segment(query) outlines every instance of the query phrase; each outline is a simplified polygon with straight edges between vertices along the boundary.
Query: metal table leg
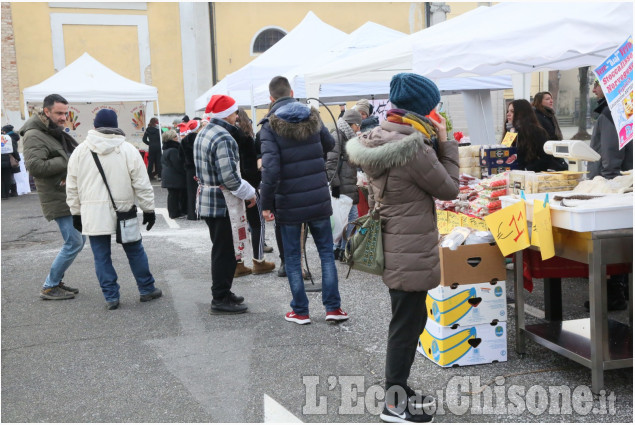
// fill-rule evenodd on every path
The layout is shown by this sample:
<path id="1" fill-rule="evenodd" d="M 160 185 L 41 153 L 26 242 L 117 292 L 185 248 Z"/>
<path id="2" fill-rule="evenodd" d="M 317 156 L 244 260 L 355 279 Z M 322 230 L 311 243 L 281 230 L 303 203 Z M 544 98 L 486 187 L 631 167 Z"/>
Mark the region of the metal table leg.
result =
<path id="1" fill-rule="evenodd" d="M 589 256 L 589 280 L 590 320 L 591 354 L 592 388 L 592 392 L 597 394 L 604 386 L 604 359 L 609 359 L 607 303 L 606 278 L 606 264 L 603 260 L 602 253 L 602 241 L 595 238 L 592 242 L 593 246 L 592 252 Z"/>
<path id="2" fill-rule="evenodd" d="M 515 267 L 514 270 L 515 296 L 516 324 L 516 351 L 520 354 L 524 354 L 526 350 L 526 345 L 525 336 L 523 333 L 525 326 L 524 295 L 523 261 L 523 251 L 519 251 L 514 254 Z"/>
<path id="3" fill-rule="evenodd" d="M 544 292 L 545 314 L 545 319 L 551 321 L 562 321 L 563 316 L 562 313 L 562 301 L 561 278 L 544 278 Z"/>

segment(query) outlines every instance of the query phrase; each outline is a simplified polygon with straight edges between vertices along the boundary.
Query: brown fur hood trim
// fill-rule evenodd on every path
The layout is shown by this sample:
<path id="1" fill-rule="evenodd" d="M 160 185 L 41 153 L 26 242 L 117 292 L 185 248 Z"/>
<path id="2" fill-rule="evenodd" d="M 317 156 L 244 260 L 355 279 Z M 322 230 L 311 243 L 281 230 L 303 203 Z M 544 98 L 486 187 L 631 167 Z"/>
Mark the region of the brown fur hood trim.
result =
<path id="1" fill-rule="evenodd" d="M 321 130 L 322 125 L 318 111 L 312 107 L 308 119 L 296 123 L 288 122 L 273 114 L 269 118 L 271 128 L 277 135 L 294 140 L 304 140 L 317 133 Z"/>

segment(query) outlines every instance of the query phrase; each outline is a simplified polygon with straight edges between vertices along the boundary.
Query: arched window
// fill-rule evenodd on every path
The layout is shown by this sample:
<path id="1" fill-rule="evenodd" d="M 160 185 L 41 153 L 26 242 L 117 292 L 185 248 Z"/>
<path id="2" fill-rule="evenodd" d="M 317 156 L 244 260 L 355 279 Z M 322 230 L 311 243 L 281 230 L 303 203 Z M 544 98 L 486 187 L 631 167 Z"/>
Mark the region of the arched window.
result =
<path id="1" fill-rule="evenodd" d="M 255 37 L 252 42 L 251 54 L 253 55 L 263 53 L 271 47 L 286 35 L 286 31 L 281 28 L 277 27 L 267 27 L 260 31 Z"/>

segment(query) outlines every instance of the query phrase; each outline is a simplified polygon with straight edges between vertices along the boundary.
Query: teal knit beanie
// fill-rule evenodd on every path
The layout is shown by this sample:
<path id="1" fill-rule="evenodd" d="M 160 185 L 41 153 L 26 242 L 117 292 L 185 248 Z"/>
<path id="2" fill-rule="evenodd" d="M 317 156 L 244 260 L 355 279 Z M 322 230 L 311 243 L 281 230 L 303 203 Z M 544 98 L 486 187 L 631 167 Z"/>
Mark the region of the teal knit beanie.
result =
<path id="1" fill-rule="evenodd" d="M 393 76 L 390 83 L 390 102 L 398 108 L 408 110 L 424 116 L 429 114 L 437 105 L 440 101 L 440 93 L 438 88 L 433 81 L 423 76 L 412 73 L 400 73 Z"/>

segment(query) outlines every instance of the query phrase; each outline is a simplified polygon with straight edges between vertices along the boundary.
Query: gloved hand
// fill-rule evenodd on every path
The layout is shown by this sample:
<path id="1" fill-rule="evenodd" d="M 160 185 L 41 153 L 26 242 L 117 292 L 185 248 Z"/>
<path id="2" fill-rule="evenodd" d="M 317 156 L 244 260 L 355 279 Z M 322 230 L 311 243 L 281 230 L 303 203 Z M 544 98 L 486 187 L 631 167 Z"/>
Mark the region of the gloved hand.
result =
<path id="1" fill-rule="evenodd" d="M 338 186 L 332 186 L 331 191 L 333 197 L 337 199 L 338 198 L 340 197 L 340 187 Z"/>
<path id="2" fill-rule="evenodd" d="M 147 232 L 148 231 L 154 226 L 156 220 L 156 216 L 154 211 L 149 211 L 151 212 L 143 212 L 143 220 L 142 224 L 148 224 L 146 228 Z"/>
<path id="3" fill-rule="evenodd" d="M 82 224 L 81 215 L 74 215 L 72 216 L 73 222 L 73 227 L 78 231 L 81 233 L 83 228 L 82 229 Z"/>

